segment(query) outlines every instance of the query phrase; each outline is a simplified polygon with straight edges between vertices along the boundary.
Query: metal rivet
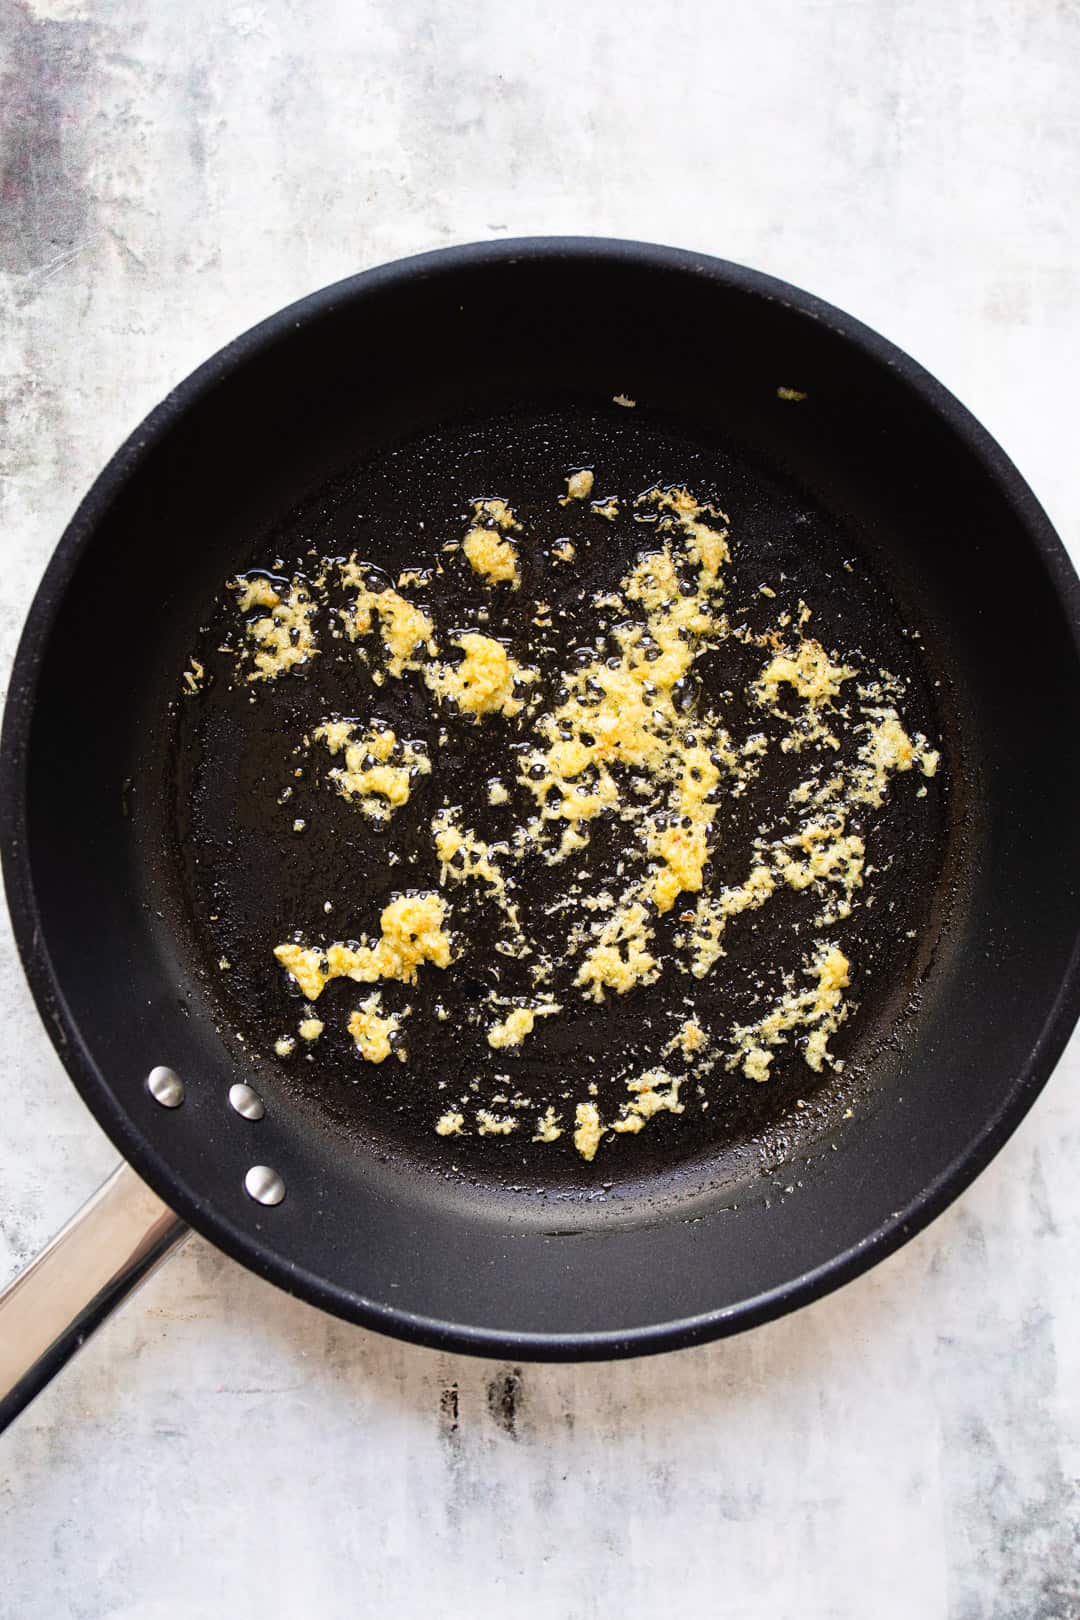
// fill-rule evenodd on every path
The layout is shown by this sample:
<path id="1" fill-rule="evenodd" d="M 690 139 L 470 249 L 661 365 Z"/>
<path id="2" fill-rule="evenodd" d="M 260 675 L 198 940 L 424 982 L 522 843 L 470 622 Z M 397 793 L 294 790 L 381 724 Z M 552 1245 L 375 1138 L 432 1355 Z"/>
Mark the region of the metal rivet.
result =
<path id="1" fill-rule="evenodd" d="M 231 1086 L 228 1095 L 229 1103 L 236 1112 L 248 1120 L 258 1120 L 263 1117 L 265 1110 L 262 1100 L 250 1085 L 243 1083 L 236 1083 Z"/>
<path id="2" fill-rule="evenodd" d="M 151 1070 L 146 1080 L 146 1087 L 152 1097 L 162 1106 L 172 1109 L 179 1107 L 184 1102 L 185 1092 L 184 1083 L 174 1071 L 164 1066 L 157 1066 Z"/>
<path id="3" fill-rule="evenodd" d="M 262 1204 L 272 1206 L 281 1203 L 285 1196 L 285 1186 L 281 1176 L 265 1165 L 255 1165 L 247 1171 L 244 1181 L 245 1189 L 251 1198 Z"/>

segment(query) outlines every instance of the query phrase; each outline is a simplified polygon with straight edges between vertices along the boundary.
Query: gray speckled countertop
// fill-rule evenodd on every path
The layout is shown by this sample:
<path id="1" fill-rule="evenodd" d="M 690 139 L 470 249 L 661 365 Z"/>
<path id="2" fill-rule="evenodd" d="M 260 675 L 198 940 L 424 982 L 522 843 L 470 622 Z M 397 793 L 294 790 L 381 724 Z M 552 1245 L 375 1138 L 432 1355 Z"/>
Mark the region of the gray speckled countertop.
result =
<path id="1" fill-rule="evenodd" d="M 124 433 L 191 367 L 248 323 L 321 283 L 413 249 L 504 233 L 576 231 L 648 237 L 717 252 L 799 282 L 874 324 L 938 373 L 1008 447 L 1078 555 L 1075 390 L 1080 367 L 1079 8 L 1066 0 L 754 0 L 508 5 L 502 0 L 240 0 L 0 0 L 0 548 L 0 651 L 5 675 L 37 576 L 76 500 Z M 470 1620 L 647 1620 L 670 1611 L 751 1620 L 1075 1620 L 1080 1612 L 1080 1047 L 1075 1042 L 1035 1113 L 962 1202 L 890 1262 L 812 1309 L 738 1340 L 634 1365 L 512 1368 L 413 1349 L 336 1323 L 262 1283 L 196 1240 L 164 1269 L 0 1442 L 0 1613 L 4 1620 L 264 1620 L 268 1616 L 468 1616 Z M 0 1280 L 28 1259 L 112 1165 L 113 1153 L 67 1082 L 36 1018 L 6 931 L 0 946 Z"/>

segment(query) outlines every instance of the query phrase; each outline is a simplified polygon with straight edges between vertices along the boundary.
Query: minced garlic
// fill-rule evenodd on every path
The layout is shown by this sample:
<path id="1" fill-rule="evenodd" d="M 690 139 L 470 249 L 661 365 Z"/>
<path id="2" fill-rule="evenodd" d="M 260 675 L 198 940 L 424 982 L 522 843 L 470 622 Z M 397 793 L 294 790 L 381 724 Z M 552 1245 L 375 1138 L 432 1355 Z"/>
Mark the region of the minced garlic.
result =
<path id="1" fill-rule="evenodd" d="M 549 1106 L 536 1122 L 536 1131 L 532 1138 L 533 1142 L 550 1143 L 556 1141 L 563 1133 L 559 1121 L 561 1116 L 557 1114 L 554 1106 Z"/>
<path id="2" fill-rule="evenodd" d="M 428 823 L 441 886 L 475 882 L 468 904 L 499 908 L 510 926 L 450 941 L 450 908 L 439 891 L 400 895 L 382 910 L 379 936 L 357 944 L 280 944 L 274 950 L 310 1003 L 336 977 L 371 983 L 416 980 L 421 965 L 448 968 L 458 952 L 482 945 L 524 964 L 509 996 L 490 995 L 484 1025 L 471 1006 L 465 1019 L 492 1051 L 517 1053 L 536 1026 L 578 996 L 587 1003 L 630 994 L 675 970 L 702 978 L 723 956 L 725 931 L 782 895 L 810 897 L 792 926 L 816 941 L 806 962 L 807 983 L 789 976 L 771 1005 L 764 997 L 725 1033 L 705 1026 L 688 997 L 677 1020 L 654 1039 L 660 1057 L 682 1059 L 686 1074 L 653 1067 L 628 1082 L 629 1100 L 612 1108 L 597 1101 L 603 1069 L 579 1089 L 571 1127 L 547 1097 L 482 1091 L 486 1067 L 433 1127 L 441 1135 L 507 1136 L 534 1119 L 533 1142 L 554 1142 L 569 1134 L 580 1157 L 591 1163 L 606 1132 L 633 1136 L 658 1114 L 710 1106 L 701 1083 L 725 1060 L 748 1079 L 768 1080 L 777 1051 L 797 1043 L 812 1070 L 834 1063 L 828 1042 L 850 1012 L 848 956 L 819 931 L 837 929 L 861 902 L 874 870 L 866 847 L 893 779 L 917 769 L 932 778 L 940 755 L 900 718 L 907 683 L 883 670 L 858 669 L 806 633 L 811 607 L 784 606 L 764 580 L 725 608 L 726 573 L 732 560 L 726 514 L 682 485 L 655 486 L 629 503 L 621 495 L 596 499 L 592 468 L 570 469 L 559 504 L 577 524 L 590 561 L 576 600 L 596 610 L 595 635 L 552 587 L 550 599 L 523 604 L 512 623 L 541 631 L 535 641 L 536 670 L 520 663 L 528 647 L 504 634 L 506 595 L 475 608 L 475 621 L 502 634 L 460 629 L 400 593 L 408 588 L 443 590 L 449 564 L 400 571 L 395 589 L 355 556 L 306 580 L 251 575 L 230 583 L 246 622 L 248 680 L 271 680 L 317 653 L 315 596 L 329 575 L 345 588 L 347 604 L 328 634 L 356 642 L 377 632 L 385 657 L 358 648 L 377 684 L 418 674 L 435 701 L 477 721 L 486 718 L 522 719 L 509 740 L 511 754 L 479 783 L 463 783 L 462 805 L 451 804 L 449 790 Z M 332 761 L 324 773 L 337 792 L 371 817 L 386 822 L 432 770 L 426 745 L 378 720 L 326 719 L 309 734 Z M 521 525 L 502 496 L 474 500 L 463 538 L 442 546 L 493 586 L 522 587 Z M 745 866 L 718 844 L 722 809 L 778 764 L 776 744 L 805 761 L 805 781 L 787 784 L 750 837 Z M 590 516 L 621 517 L 650 531 L 616 585 L 586 583 L 602 546 Z M 534 915 L 527 861 L 552 865 L 574 858 L 564 890 L 550 902 L 540 889 L 544 918 L 566 912 L 565 947 L 555 951 L 526 935 Z M 377 993 L 350 1014 L 347 1027 L 367 1062 L 382 1063 L 395 1050 L 403 1015 L 384 1012 Z M 740 695 L 716 690 L 714 657 L 728 639 L 741 643 L 740 657 L 763 654 L 742 696 L 779 722 L 748 733 Z M 573 565 L 579 552 L 569 535 L 549 546 L 548 562 Z M 521 819 L 504 814 L 485 821 L 482 805 L 509 805 L 514 772 Z M 586 856 L 602 818 L 600 883 Z M 665 956 L 657 940 L 667 937 L 661 919 L 675 912 L 674 953 Z M 452 711 L 434 719 L 441 749 L 455 728 Z M 323 1033 L 322 1019 L 305 1016 L 298 1033 L 305 1042 Z M 195 659 L 182 681 L 193 692 L 206 674 Z M 783 576 L 775 582 L 791 603 L 796 593 Z M 277 1041 L 281 1056 L 297 1044 L 291 1036 Z M 333 597 L 317 599 L 333 619 Z"/>
<path id="3" fill-rule="evenodd" d="M 360 731 L 358 721 L 331 721 L 317 727 L 312 735 L 323 742 L 332 756 L 343 755 L 343 763 L 327 773 L 339 793 L 374 820 L 387 820 L 393 812 L 408 801 L 414 779 L 431 773 L 431 763 L 424 743 L 399 740 L 393 730 L 379 721 Z"/>
<path id="4" fill-rule="evenodd" d="M 233 582 L 233 587 L 238 593 L 238 607 L 241 613 L 248 613 L 257 608 L 272 609 L 280 603 L 281 596 L 270 580 L 262 576 L 242 576 Z"/>
<path id="5" fill-rule="evenodd" d="M 907 772 L 917 765 L 926 777 L 934 777 L 939 763 L 939 753 L 929 748 L 925 738 L 918 734 L 912 739 L 904 729 L 894 708 L 874 710 L 874 724 L 868 728 L 869 734 L 860 751 L 862 766 L 857 779 L 856 797 L 863 802 L 876 806 L 882 804 L 890 773 Z"/>
<path id="6" fill-rule="evenodd" d="M 505 1135 L 509 1134 L 518 1128 L 519 1121 L 511 1116 L 499 1116 L 486 1109 L 479 1109 L 476 1115 L 478 1135 Z"/>
<path id="7" fill-rule="evenodd" d="M 666 1056 L 678 1051 L 687 1059 L 708 1046 L 709 1042 L 709 1035 L 700 1025 L 694 1017 L 684 1021 L 663 1050 Z"/>
<path id="8" fill-rule="evenodd" d="M 580 1156 L 588 1162 L 594 1159 L 602 1137 L 603 1129 L 598 1109 L 594 1102 L 577 1103 L 575 1111 L 576 1126 L 573 1135 L 574 1145 Z"/>
<path id="9" fill-rule="evenodd" d="M 537 1018 L 555 1015 L 562 1010 L 558 1004 L 550 1003 L 529 1007 L 519 1007 L 514 1009 L 503 1019 L 491 1025 L 487 1033 L 488 1043 L 494 1050 L 520 1046 L 527 1035 L 532 1032 Z"/>
<path id="10" fill-rule="evenodd" d="M 373 591 L 367 586 L 363 570 L 354 557 L 340 567 L 342 583 L 356 588 L 357 593 L 350 608 L 343 615 L 347 633 L 352 640 L 367 637 L 377 625 L 387 656 L 387 671 L 392 677 L 401 678 L 407 670 L 419 670 L 422 666 L 421 652 L 436 657 L 435 626 L 427 613 L 392 589 Z"/>
<path id="11" fill-rule="evenodd" d="M 400 1033 L 402 1014 L 382 1014 L 380 993 L 376 992 L 350 1014 L 347 1026 L 362 1057 L 373 1064 L 380 1064 L 395 1051 L 398 1058 L 403 1061 L 407 1058 L 404 1048 L 395 1045 L 395 1039 Z"/>
<path id="12" fill-rule="evenodd" d="M 725 517 L 681 488 L 654 488 L 638 499 L 660 509 L 662 527 L 681 536 L 679 553 L 670 542 L 641 558 L 622 581 L 613 603 L 631 602 L 644 616 L 644 624 L 623 621 L 612 632 L 618 656 L 578 666 L 564 673 L 565 700 L 536 722 L 537 744 L 521 756 L 518 779 L 536 798 L 541 823 L 562 823 L 559 858 L 585 843 L 588 823 L 606 811 L 632 817 L 617 771 L 634 771 L 667 802 L 664 811 L 638 814 L 644 850 L 653 863 L 648 874 L 627 893 L 586 954 L 575 982 L 593 999 L 602 999 L 606 988 L 622 993 L 657 976 L 649 906 L 661 913 L 670 910 L 681 893 L 702 889 L 721 776 L 746 774 L 754 763 L 736 758 L 727 736 L 712 723 L 687 713 L 693 660 L 718 626 L 713 602 L 721 587 L 720 570 L 729 557 L 726 529 L 705 520 Z M 686 562 L 697 568 L 696 580 L 688 587 L 681 571 Z"/>
<path id="13" fill-rule="evenodd" d="M 192 657 L 190 661 L 190 667 L 183 672 L 183 679 L 186 691 L 189 695 L 197 692 L 202 685 L 205 678 L 205 666 L 197 659 Z"/>
<path id="14" fill-rule="evenodd" d="M 309 661 L 318 651 L 312 622 L 316 609 L 306 585 L 301 579 L 293 579 L 281 594 L 267 579 L 260 577 L 242 577 L 232 582 L 237 593 L 239 610 L 246 613 L 257 607 L 268 609 L 266 614 L 247 623 L 246 634 L 254 646 L 252 661 L 254 668 L 247 676 L 248 682 L 272 680 Z"/>
<path id="15" fill-rule="evenodd" d="M 623 1105 L 619 1117 L 611 1122 L 611 1129 L 616 1132 L 637 1134 L 656 1113 L 666 1111 L 677 1114 L 684 1112 L 684 1106 L 679 1100 L 679 1090 L 683 1081 L 682 1077 L 674 1077 L 662 1069 L 653 1069 L 628 1082 L 628 1088 L 634 1095 L 632 1101 Z"/>
<path id="16" fill-rule="evenodd" d="M 648 948 L 653 934 L 648 912 L 639 900 L 634 900 L 623 905 L 603 927 L 598 942 L 588 950 L 575 979 L 575 984 L 594 1000 L 603 1001 L 605 987 L 623 994 L 636 986 L 653 982 L 659 975 L 659 965 Z"/>
<path id="17" fill-rule="evenodd" d="M 766 1016 L 754 1024 L 736 1027 L 733 1033 L 736 1050 L 729 1066 L 740 1066 L 747 1078 L 761 1082 L 769 1079 L 775 1048 L 784 1044 L 793 1031 L 803 1027 L 809 1031 L 804 1042 L 804 1060 L 813 1071 L 820 1072 L 825 1063 L 835 1063 L 827 1047 L 828 1040 L 848 1015 L 842 992 L 849 985 L 850 963 L 840 949 L 823 945 L 808 965 L 807 972 L 816 982 L 801 992 L 791 986 Z"/>
<path id="18" fill-rule="evenodd" d="M 619 516 L 619 507 L 618 502 L 613 496 L 604 501 L 597 500 L 590 503 L 590 509 L 595 515 L 604 517 L 611 521 Z"/>
<path id="19" fill-rule="evenodd" d="M 515 695 L 515 686 L 535 680 L 535 672 L 520 667 L 500 642 L 477 632 L 466 632 L 453 642 L 464 654 L 457 664 L 434 664 L 426 667 L 424 677 L 429 689 L 441 700 L 452 700 L 463 714 L 477 716 L 498 713 L 510 718 L 523 710 L 523 699 Z"/>
<path id="20" fill-rule="evenodd" d="M 373 944 L 354 948 L 342 943 L 331 944 L 325 951 L 289 943 L 276 946 L 273 954 L 294 979 L 307 1000 L 314 1002 L 330 980 L 345 977 L 367 984 L 386 978 L 415 983 L 419 966 L 428 962 L 445 969 L 452 960 L 452 944 L 445 930 L 449 909 L 440 894 L 430 892 L 402 896 L 390 902 L 380 914 L 381 937 Z"/>
<path id="21" fill-rule="evenodd" d="M 708 896 L 701 899 L 695 909 L 693 930 L 689 937 L 693 950 L 691 970 L 695 977 L 704 977 L 723 953 L 720 940 L 729 920 L 747 910 L 756 910 L 766 902 L 776 890 L 777 880 L 774 874 L 766 865 L 755 865 L 744 884 L 723 889 L 718 896 Z"/>
<path id="22" fill-rule="evenodd" d="M 714 580 L 723 566 L 730 561 L 726 514 L 710 504 L 701 502 L 685 487 L 673 486 L 665 489 L 656 486 L 639 498 L 639 504 L 651 503 L 661 510 L 672 514 L 689 542 L 688 549 L 691 557 L 699 566 L 708 579 Z M 705 521 L 707 517 L 719 521 L 723 526 L 717 529 Z"/>
<path id="23" fill-rule="evenodd" d="M 787 751 L 797 751 L 808 743 L 815 742 L 836 749 L 841 745 L 825 718 L 840 696 L 842 684 L 857 673 L 851 666 L 834 663 L 818 641 L 806 638 L 800 642 L 796 651 L 786 650 L 776 653 L 761 673 L 750 694 L 755 701 L 775 715 L 784 716 L 780 705 L 780 687 L 787 685 L 806 704 L 806 710 L 792 722 L 788 737 L 783 740 L 782 747 Z"/>
<path id="24" fill-rule="evenodd" d="M 511 542 L 494 530 L 481 527 L 472 527 L 466 535 L 462 544 L 462 550 L 473 571 L 493 583 L 507 583 L 515 590 L 520 586 L 520 575 L 517 550 Z"/>
<path id="25" fill-rule="evenodd" d="M 479 521 L 486 518 L 496 527 L 505 531 L 520 527 L 513 511 L 504 499 L 495 497 L 478 500 L 473 503 L 475 517 Z"/>
<path id="26" fill-rule="evenodd" d="M 594 1159 L 606 1128 L 618 1134 L 638 1134 L 652 1117 L 661 1112 L 684 1113 L 684 1106 L 679 1099 L 679 1090 L 684 1081 L 662 1069 L 652 1069 L 626 1083 L 632 1099 L 622 1106 L 618 1115 L 606 1127 L 594 1102 L 578 1103 L 575 1110 L 576 1127 L 573 1136 L 575 1148 L 581 1157 L 589 1163 Z"/>
<path id="27" fill-rule="evenodd" d="M 460 812 L 454 808 L 445 807 L 437 812 L 431 823 L 435 851 L 440 863 L 440 884 L 478 879 L 483 882 L 515 931 L 519 928 L 518 908 L 511 899 L 509 883 L 502 870 L 502 863 L 511 859 L 511 846 L 504 842 L 489 843 L 478 836 L 474 830 L 460 826 Z"/>
<path id="28" fill-rule="evenodd" d="M 560 498 L 560 505 L 566 505 L 573 501 L 579 501 L 587 499 L 593 490 L 595 476 L 593 470 L 585 468 L 572 472 L 566 479 L 567 491 L 566 495 Z"/>

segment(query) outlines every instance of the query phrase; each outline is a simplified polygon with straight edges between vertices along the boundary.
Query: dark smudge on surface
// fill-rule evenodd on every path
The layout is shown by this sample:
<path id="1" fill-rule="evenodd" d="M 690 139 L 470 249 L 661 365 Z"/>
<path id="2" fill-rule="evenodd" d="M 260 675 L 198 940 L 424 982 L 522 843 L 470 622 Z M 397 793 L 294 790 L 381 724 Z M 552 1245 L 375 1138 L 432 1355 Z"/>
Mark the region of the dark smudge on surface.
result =
<path id="1" fill-rule="evenodd" d="M 504 1369 L 489 1382 L 487 1389 L 488 1409 L 497 1424 L 511 1438 L 518 1439 L 518 1428 L 524 1396 L 524 1385 L 520 1368 Z"/>

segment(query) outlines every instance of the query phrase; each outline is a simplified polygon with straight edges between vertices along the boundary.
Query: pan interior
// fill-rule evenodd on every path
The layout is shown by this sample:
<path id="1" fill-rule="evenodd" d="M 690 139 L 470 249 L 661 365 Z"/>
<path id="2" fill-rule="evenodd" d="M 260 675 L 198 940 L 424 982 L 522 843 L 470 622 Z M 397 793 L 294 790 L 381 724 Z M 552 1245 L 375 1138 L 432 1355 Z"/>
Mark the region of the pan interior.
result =
<path id="1" fill-rule="evenodd" d="M 732 1026 L 748 1025 L 783 984 L 803 984 L 821 893 L 786 891 L 729 924 L 721 957 L 698 979 L 676 945 L 692 916 L 693 893 L 655 920 L 651 950 L 666 969 L 656 981 L 595 1001 L 574 985 L 582 955 L 565 944 L 584 897 L 619 889 L 627 862 L 627 836 L 616 816 L 590 825 L 588 846 L 562 859 L 557 842 L 529 865 L 512 894 L 525 927 L 506 941 L 506 920 L 485 882 L 448 883 L 431 834 L 432 815 L 449 804 L 486 845 L 504 848 L 535 804 L 517 777 L 529 716 L 475 718 L 433 698 L 415 671 L 390 676 L 324 607 L 318 653 L 288 673 L 262 681 L 243 658 L 244 621 L 226 577 L 191 648 L 201 680 L 191 692 L 177 678 L 166 786 L 176 806 L 165 860 L 178 871 L 193 965 L 217 1006 L 220 1034 L 266 1095 L 283 1093 L 348 1151 L 399 1161 L 522 1201 L 626 1196 L 677 1172 L 682 1183 L 744 1185 L 874 1102 L 873 1060 L 908 1007 L 934 941 L 932 917 L 946 845 L 947 766 L 928 780 L 914 770 L 875 808 L 863 805 L 846 830 L 865 837 L 869 904 L 824 931 L 847 955 L 857 1011 L 829 1042 L 839 1066 L 808 1067 L 799 1042 L 777 1047 L 767 1084 L 727 1067 Z M 631 499 L 651 487 L 689 486 L 727 515 L 733 559 L 723 607 L 742 632 L 695 661 L 694 715 L 721 712 L 732 737 L 767 739 L 774 767 L 719 803 L 709 866 L 717 887 L 740 885 L 754 865 L 752 842 L 814 765 L 824 781 L 861 738 L 784 753 L 790 717 L 754 706 L 747 693 L 771 654 L 755 640 L 811 611 L 807 633 L 873 677 L 882 667 L 904 683 L 904 725 L 937 740 L 942 730 L 928 664 L 853 528 L 828 513 L 792 479 L 648 409 L 568 402 L 437 429 L 347 470 L 252 542 L 232 566 L 310 581 L 355 555 L 383 586 L 404 576 L 445 632 L 480 632 L 507 644 L 526 667 L 545 644 L 541 683 L 527 693 L 540 711 L 554 708 L 563 669 L 616 650 L 610 635 L 597 654 L 594 637 L 620 617 L 597 609 L 641 557 L 663 541 Z M 298 937 L 317 947 L 377 935 L 380 910 L 398 893 L 439 891 L 450 905 L 459 958 L 448 970 L 423 966 L 413 984 L 328 985 L 313 1009 L 270 955 L 272 945 Z M 313 740 L 320 724 L 345 715 L 421 742 L 432 768 L 389 819 L 374 819 L 334 790 L 333 758 Z M 572 1140 L 576 1101 L 593 1102 L 602 1120 L 618 1118 L 630 1079 L 656 1071 L 682 1073 L 680 1113 L 661 1110 L 640 1133 L 609 1133 L 594 1162 L 582 1162 Z M 493 585 L 454 548 L 479 500 L 495 495 L 513 506 L 521 585 Z M 553 964 L 542 999 L 559 1006 L 516 1047 L 492 1048 L 484 1033 L 511 1004 L 537 1005 L 529 969 L 542 948 Z M 376 987 L 380 1017 L 398 1012 L 404 1060 L 363 1061 L 346 1024 Z M 670 1042 L 689 1019 L 710 1038 L 704 1055 L 672 1059 Z M 558 500 L 570 470 L 595 468 L 594 500 Z M 552 1104 L 562 1132 L 555 1142 L 534 1139 L 534 1128 Z M 436 1121 L 464 1108 L 467 1127 L 451 1138 L 436 1133 Z M 296 1033 L 316 1013 L 324 1029 L 310 1044 Z M 547 603 L 550 630 L 537 629 L 538 603 Z"/>

